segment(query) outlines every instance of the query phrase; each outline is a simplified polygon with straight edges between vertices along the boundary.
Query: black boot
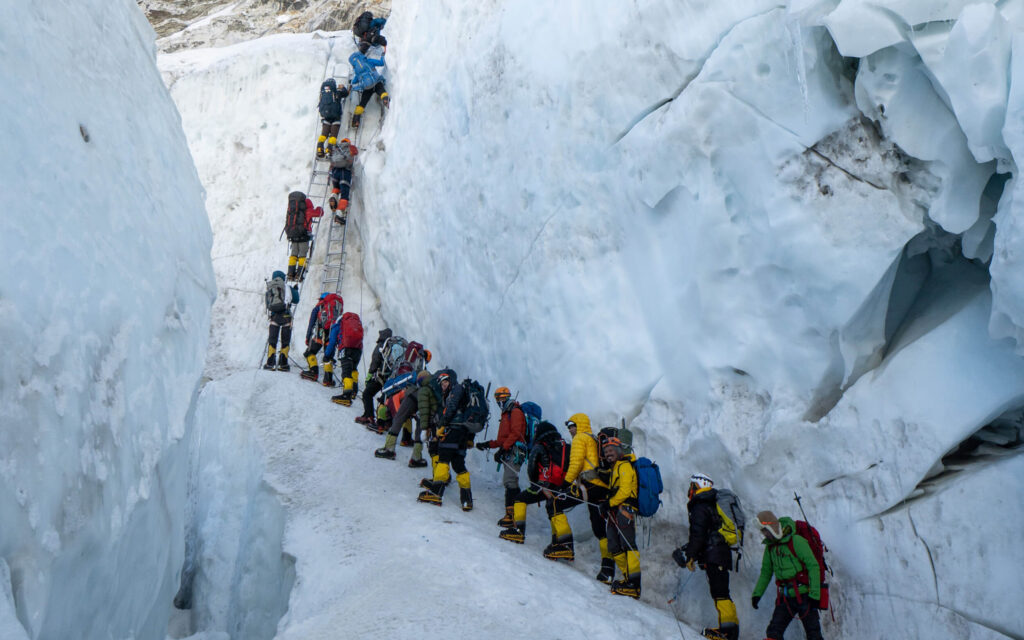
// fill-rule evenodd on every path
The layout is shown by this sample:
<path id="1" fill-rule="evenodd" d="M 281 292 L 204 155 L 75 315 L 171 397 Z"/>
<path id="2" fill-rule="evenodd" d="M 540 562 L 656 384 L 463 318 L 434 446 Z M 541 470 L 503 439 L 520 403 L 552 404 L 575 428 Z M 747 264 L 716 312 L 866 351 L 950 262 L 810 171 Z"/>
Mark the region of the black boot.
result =
<path id="1" fill-rule="evenodd" d="M 597 580 L 605 584 L 611 585 L 615 575 L 615 564 L 613 558 L 602 558 L 600 570 L 596 577 Z"/>
<path id="2" fill-rule="evenodd" d="M 566 543 L 553 543 L 544 550 L 543 555 L 547 558 L 555 560 L 560 559 L 571 561 L 574 561 L 574 546 L 572 542 L 568 542 Z"/>
<path id="3" fill-rule="evenodd" d="M 263 369 L 268 370 L 275 370 L 275 363 L 276 357 L 272 354 L 268 356 L 268 357 Z"/>
<path id="4" fill-rule="evenodd" d="M 460 498 L 461 506 L 463 511 L 471 511 L 473 508 L 473 504 L 472 493 L 470 488 L 460 488 Z"/>
<path id="5" fill-rule="evenodd" d="M 304 371 L 300 374 L 303 379 L 305 379 L 316 382 L 319 376 L 319 368 L 316 366 L 311 366 L 309 370 Z"/>
<path id="6" fill-rule="evenodd" d="M 614 581 L 611 586 L 611 593 L 617 595 L 622 595 L 631 597 L 635 599 L 639 598 L 641 594 L 641 586 L 639 580 L 636 581 L 623 579 L 623 580 Z"/>
<path id="7" fill-rule="evenodd" d="M 505 515 L 497 522 L 497 526 L 504 528 L 509 528 L 514 526 L 513 511 L 513 507 L 507 505 Z"/>
<path id="8" fill-rule="evenodd" d="M 291 370 L 288 361 L 288 357 L 284 353 L 278 354 L 277 366 L 277 370 L 286 372 Z"/>
<path id="9" fill-rule="evenodd" d="M 431 480 L 426 480 L 420 483 L 426 489 L 418 495 L 417 501 L 432 504 L 438 506 L 442 506 L 442 499 L 445 487 L 444 483 L 435 482 Z"/>
<path id="10" fill-rule="evenodd" d="M 323 386 L 332 387 L 336 386 L 334 384 L 333 371 L 326 371 L 322 382 Z"/>

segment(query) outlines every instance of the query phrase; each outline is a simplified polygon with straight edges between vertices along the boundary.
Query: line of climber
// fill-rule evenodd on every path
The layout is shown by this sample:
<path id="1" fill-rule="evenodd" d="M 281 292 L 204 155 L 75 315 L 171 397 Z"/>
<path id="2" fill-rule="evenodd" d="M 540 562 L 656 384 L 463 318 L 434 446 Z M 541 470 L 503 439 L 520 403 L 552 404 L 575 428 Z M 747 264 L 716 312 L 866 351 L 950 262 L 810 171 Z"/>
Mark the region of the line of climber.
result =
<path id="1" fill-rule="evenodd" d="M 320 87 L 318 109 L 321 122 L 321 130 L 316 146 L 315 160 L 328 162 L 329 207 L 333 214 L 333 223 L 346 224 L 351 196 L 354 163 L 359 151 L 348 136 L 338 140 L 347 97 L 354 92 L 360 92 L 359 102 L 349 123 L 349 129 L 358 130 L 366 106 L 374 95 L 378 96 L 382 110 L 386 110 L 390 103 L 384 79 L 376 69 L 383 66 L 387 42 L 380 32 L 387 20 L 383 18 L 374 18 L 370 12 L 365 12 L 358 17 L 352 29 L 357 49 L 347 58 L 352 68 L 351 84 L 339 86 L 335 77 L 327 78 Z M 265 370 L 290 371 L 288 357 L 291 345 L 293 314 L 312 257 L 314 225 L 325 213 L 304 192 L 296 191 L 289 194 L 283 233 L 289 242 L 287 273 L 275 270 L 267 284 L 265 303 L 270 320 Z M 340 322 L 342 314 L 332 315 L 329 311 L 334 306 L 317 304 L 312 313 L 318 316 L 315 323 L 312 318 L 307 333 L 307 349 L 304 356 L 315 370 L 317 345 L 326 346 L 327 336 L 336 320 Z M 381 47 L 380 58 L 372 58 L 367 55 L 371 47 Z M 332 365 L 329 359 L 325 364 L 325 374 L 332 374 Z M 333 375 L 325 375 L 325 384 L 333 387 Z"/>

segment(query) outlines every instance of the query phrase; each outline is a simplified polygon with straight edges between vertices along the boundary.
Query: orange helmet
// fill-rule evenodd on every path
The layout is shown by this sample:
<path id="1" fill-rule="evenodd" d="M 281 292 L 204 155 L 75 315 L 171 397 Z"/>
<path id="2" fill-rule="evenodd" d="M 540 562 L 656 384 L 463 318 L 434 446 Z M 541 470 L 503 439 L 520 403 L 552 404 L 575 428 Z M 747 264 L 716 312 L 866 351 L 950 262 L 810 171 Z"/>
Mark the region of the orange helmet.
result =
<path id="1" fill-rule="evenodd" d="M 501 403 L 510 398 L 511 394 L 510 390 L 506 387 L 503 386 L 496 389 L 494 393 L 494 397 L 497 402 Z"/>
<path id="2" fill-rule="evenodd" d="M 424 359 L 426 363 L 430 362 L 432 358 L 432 354 L 430 350 L 425 350 L 424 353 Z"/>

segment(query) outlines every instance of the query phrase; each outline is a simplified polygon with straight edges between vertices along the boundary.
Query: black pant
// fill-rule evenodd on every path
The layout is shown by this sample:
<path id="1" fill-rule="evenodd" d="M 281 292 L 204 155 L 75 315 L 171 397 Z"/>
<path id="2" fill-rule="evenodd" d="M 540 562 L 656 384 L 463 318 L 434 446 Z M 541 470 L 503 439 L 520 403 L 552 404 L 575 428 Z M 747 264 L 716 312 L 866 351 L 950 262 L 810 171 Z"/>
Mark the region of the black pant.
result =
<path id="1" fill-rule="evenodd" d="M 587 507 L 593 534 L 598 539 L 605 538 L 607 535 L 605 519 L 600 514 L 600 510 L 599 505 L 607 501 L 609 489 L 591 484 L 586 484 L 587 502 Z"/>
<path id="2" fill-rule="evenodd" d="M 339 199 L 348 200 L 350 195 L 350 189 L 352 178 L 352 171 L 350 168 L 332 167 L 329 176 L 332 189 L 335 188 L 339 189 Z"/>
<path id="3" fill-rule="evenodd" d="M 611 509 L 607 519 L 606 530 L 608 551 L 612 556 L 629 551 L 637 551 L 636 538 L 635 513 L 627 507 L 620 506 Z"/>
<path id="4" fill-rule="evenodd" d="M 304 352 L 304 356 L 308 358 L 310 355 L 315 356 L 319 353 L 320 350 L 324 345 L 316 339 L 314 339 Z"/>
<path id="5" fill-rule="evenodd" d="M 361 355 L 361 349 L 357 348 L 344 348 L 339 351 L 339 366 L 342 375 L 342 379 L 352 377 L 356 371 Z"/>
<path id="6" fill-rule="evenodd" d="M 373 94 L 382 95 L 385 93 L 385 86 L 383 81 L 379 81 L 370 89 L 362 91 L 360 97 L 359 106 L 364 107 L 368 104 Z"/>
<path id="7" fill-rule="evenodd" d="M 731 599 L 729 591 L 729 569 L 718 565 L 706 565 L 705 569 L 711 597 L 715 600 Z"/>
<path id="8" fill-rule="evenodd" d="M 374 399 L 378 392 L 382 389 L 383 385 L 376 376 L 367 381 L 362 397 L 364 408 L 363 417 L 374 417 Z"/>
<path id="9" fill-rule="evenodd" d="M 461 446 L 454 443 L 446 443 L 442 441 L 438 445 L 438 458 L 439 462 L 448 464 L 456 474 L 467 473 L 467 468 L 465 463 L 466 449 L 464 445 Z"/>
<path id="10" fill-rule="evenodd" d="M 329 122 L 322 118 L 322 124 L 321 135 L 328 137 L 332 137 L 337 138 L 340 128 L 340 117 L 338 120 Z"/>
<path id="11" fill-rule="evenodd" d="M 292 316 L 290 312 L 286 311 L 272 313 L 270 319 L 268 342 L 269 346 L 277 349 L 279 336 L 280 336 L 281 348 L 289 347 L 291 342 L 292 322 Z"/>
<path id="12" fill-rule="evenodd" d="M 784 597 L 777 603 L 765 635 L 771 638 L 782 640 L 786 629 L 795 616 L 801 619 L 807 640 L 822 640 L 818 610 L 812 603 L 810 597 L 806 594 L 800 594 L 800 602 L 794 597 Z"/>

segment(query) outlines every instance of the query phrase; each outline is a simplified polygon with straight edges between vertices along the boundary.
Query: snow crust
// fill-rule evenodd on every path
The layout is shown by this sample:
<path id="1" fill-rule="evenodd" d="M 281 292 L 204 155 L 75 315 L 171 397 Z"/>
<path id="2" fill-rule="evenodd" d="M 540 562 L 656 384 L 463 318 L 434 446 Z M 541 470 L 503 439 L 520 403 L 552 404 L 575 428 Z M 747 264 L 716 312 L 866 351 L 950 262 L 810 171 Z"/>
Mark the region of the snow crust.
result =
<path id="1" fill-rule="evenodd" d="M 7 3 L 0 11 L 1 122 L 0 255 L 0 331 L 7 361 L 0 373 L 0 486 L 0 634 L 5 638 L 93 638 L 162 637 L 182 560 L 188 415 L 204 360 L 214 283 L 209 257 L 211 233 L 203 205 L 203 190 L 192 163 L 177 112 L 155 67 L 154 34 L 136 5 L 128 0 L 87 0 L 71 3 Z"/>

